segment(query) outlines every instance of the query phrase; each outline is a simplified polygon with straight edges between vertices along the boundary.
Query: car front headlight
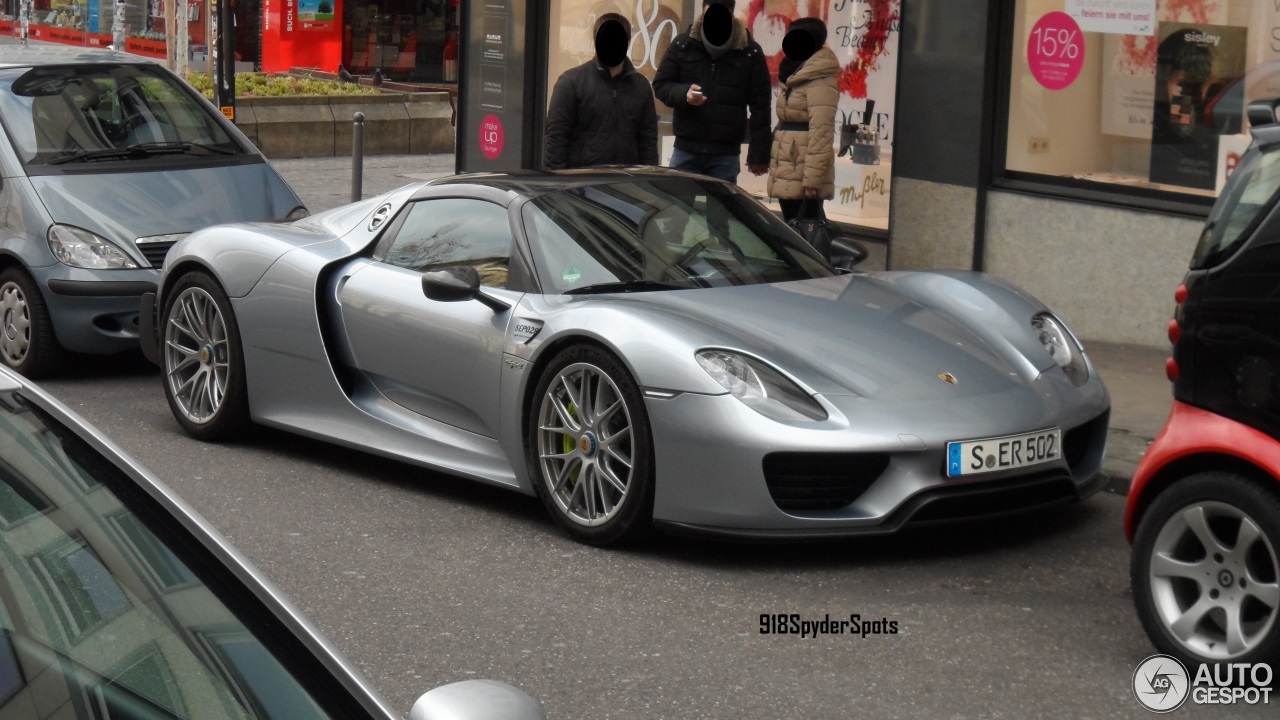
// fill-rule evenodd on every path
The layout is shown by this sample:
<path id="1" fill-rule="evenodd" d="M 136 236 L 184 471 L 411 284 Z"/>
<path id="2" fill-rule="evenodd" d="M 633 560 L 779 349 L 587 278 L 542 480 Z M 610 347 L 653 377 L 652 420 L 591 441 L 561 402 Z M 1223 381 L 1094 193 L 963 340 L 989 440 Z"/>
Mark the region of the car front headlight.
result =
<path id="1" fill-rule="evenodd" d="M 71 226 L 54 224 L 50 227 L 48 233 L 48 243 L 55 257 L 61 262 L 72 267 L 91 269 L 135 269 L 139 265 L 114 244 L 88 231 Z"/>
<path id="2" fill-rule="evenodd" d="M 754 358 L 725 350 L 708 349 L 697 352 L 695 357 L 700 366 L 720 385 L 732 395 L 759 413 L 773 419 L 785 421 L 814 421 L 825 420 L 828 416 L 826 410 L 801 388 L 774 368 Z"/>
<path id="3" fill-rule="evenodd" d="M 1038 338 L 1055 361 L 1075 385 L 1083 385 L 1090 377 L 1082 346 L 1059 319 L 1048 313 L 1039 313 L 1032 318 L 1031 323 L 1036 332 Z"/>

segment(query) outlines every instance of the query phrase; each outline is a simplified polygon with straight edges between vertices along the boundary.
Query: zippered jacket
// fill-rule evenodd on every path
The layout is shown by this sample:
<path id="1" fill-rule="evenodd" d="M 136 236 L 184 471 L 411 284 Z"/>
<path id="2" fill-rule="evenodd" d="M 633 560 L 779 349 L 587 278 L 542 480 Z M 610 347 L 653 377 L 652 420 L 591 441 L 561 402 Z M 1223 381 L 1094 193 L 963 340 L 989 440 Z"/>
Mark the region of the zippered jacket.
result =
<path id="1" fill-rule="evenodd" d="M 551 170 L 606 165 L 658 165 L 657 116 L 653 92 L 648 80 L 636 70 L 630 60 L 626 60 L 622 72 L 615 78 L 593 58 L 584 64 L 564 72 L 554 86 L 546 121 L 544 155 L 544 166 Z"/>
<path id="2" fill-rule="evenodd" d="M 673 110 L 674 147 L 690 152 L 739 155 L 743 142 L 748 142 L 747 163 L 765 165 L 769 162 L 771 138 L 770 123 L 771 82 L 764 52 L 738 20 L 734 19 L 734 40 L 732 48 L 715 59 L 702 43 L 701 30 L 702 20 L 698 18 L 686 33 L 678 35 L 667 49 L 654 78 L 653 86 L 656 97 Z M 688 105 L 687 92 L 693 83 L 700 86 L 707 102 L 699 106 Z M 748 136 L 748 109 L 750 113 Z"/>

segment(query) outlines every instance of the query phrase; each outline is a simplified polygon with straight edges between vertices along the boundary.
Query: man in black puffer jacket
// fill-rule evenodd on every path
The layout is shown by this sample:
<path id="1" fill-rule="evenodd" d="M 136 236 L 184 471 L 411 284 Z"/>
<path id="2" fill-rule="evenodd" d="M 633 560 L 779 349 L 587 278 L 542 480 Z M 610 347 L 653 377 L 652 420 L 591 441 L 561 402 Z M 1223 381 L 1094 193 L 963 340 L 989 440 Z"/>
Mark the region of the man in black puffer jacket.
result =
<path id="1" fill-rule="evenodd" d="M 597 57 L 563 73 L 554 86 L 546 121 L 544 166 L 550 170 L 603 165 L 658 165 L 657 116 L 653 93 L 649 81 L 637 71 L 626 55 L 631 35 L 630 23 L 618 13 L 606 13 L 598 18 L 593 29 Z"/>
<path id="2" fill-rule="evenodd" d="M 763 51 L 739 20 L 733 17 L 734 0 L 705 0 L 704 11 L 687 32 L 676 37 L 668 48 L 654 77 L 653 88 L 658 99 L 673 109 L 674 150 L 671 162 L 672 167 L 735 182 L 740 168 L 740 150 L 748 125 L 748 108 L 750 112 L 750 136 L 747 158 L 748 168 L 755 176 L 767 172 L 772 141 L 770 129 L 772 96 L 769 72 Z"/>

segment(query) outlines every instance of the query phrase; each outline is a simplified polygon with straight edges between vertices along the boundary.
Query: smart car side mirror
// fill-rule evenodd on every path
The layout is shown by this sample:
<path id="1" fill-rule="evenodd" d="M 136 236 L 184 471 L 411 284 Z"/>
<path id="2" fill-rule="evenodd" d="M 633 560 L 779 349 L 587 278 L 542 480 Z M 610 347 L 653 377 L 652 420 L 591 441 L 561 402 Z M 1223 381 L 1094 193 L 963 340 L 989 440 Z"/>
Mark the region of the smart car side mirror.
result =
<path id="1" fill-rule="evenodd" d="M 840 237 L 832 240 L 828 253 L 828 260 L 836 269 L 848 271 L 861 262 L 869 255 L 869 251 L 861 243 L 846 237 Z"/>
<path id="2" fill-rule="evenodd" d="M 499 313 L 511 306 L 500 299 L 489 296 L 481 291 L 479 274 L 474 267 L 466 265 L 446 267 L 424 273 L 422 279 L 422 286 L 424 294 L 428 299 L 443 302 L 456 302 L 475 299 Z"/>
<path id="3" fill-rule="evenodd" d="M 453 683 L 436 688 L 420 696 L 410 711 L 409 720 L 546 720 L 536 701 L 521 690 L 509 684 L 493 680 L 477 679 Z"/>

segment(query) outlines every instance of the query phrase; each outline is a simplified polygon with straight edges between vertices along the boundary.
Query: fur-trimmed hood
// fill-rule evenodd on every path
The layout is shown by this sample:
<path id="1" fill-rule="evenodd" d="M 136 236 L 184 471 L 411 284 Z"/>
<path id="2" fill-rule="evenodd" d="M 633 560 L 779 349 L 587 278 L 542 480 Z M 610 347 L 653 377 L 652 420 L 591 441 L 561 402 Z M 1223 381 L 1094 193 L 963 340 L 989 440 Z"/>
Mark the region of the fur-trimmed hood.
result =
<path id="1" fill-rule="evenodd" d="M 730 48 L 732 50 L 743 50 L 747 48 L 751 38 L 748 31 L 740 20 L 735 15 L 733 18 L 733 35 Z M 703 42 L 701 33 L 703 21 L 703 16 L 699 15 L 692 24 L 689 30 L 689 36 L 695 42 L 700 44 Z"/>

